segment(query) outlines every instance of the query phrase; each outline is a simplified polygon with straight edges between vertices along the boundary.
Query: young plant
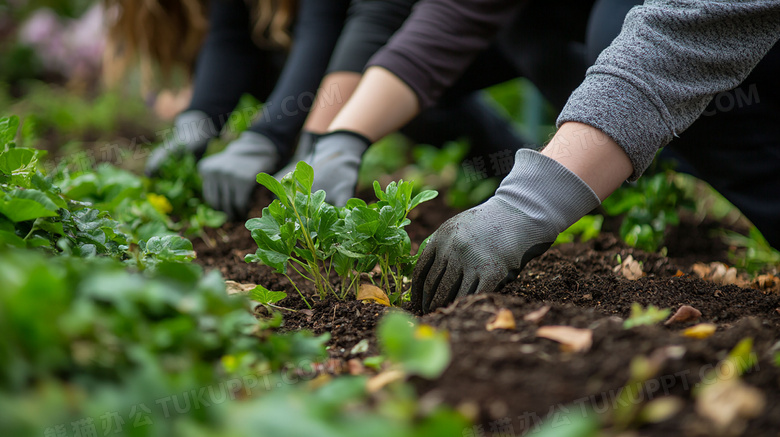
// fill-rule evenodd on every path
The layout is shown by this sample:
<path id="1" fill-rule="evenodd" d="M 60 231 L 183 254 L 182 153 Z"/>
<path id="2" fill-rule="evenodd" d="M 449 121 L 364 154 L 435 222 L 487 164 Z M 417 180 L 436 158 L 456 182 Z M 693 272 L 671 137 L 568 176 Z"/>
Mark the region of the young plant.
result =
<path id="1" fill-rule="evenodd" d="M 679 224 L 679 208 L 695 209 L 695 202 L 687 195 L 685 191 L 674 182 L 674 173 L 670 170 L 641 178 L 634 184 L 621 188 L 603 202 L 602 206 L 609 215 L 613 216 L 625 214 L 620 229 L 621 238 L 630 245 L 647 251 L 654 252 L 662 246 L 666 229 L 670 225 L 675 226 Z"/>
<path id="2" fill-rule="evenodd" d="M 641 304 L 634 302 L 631 307 L 631 315 L 628 319 L 624 321 L 623 328 L 626 329 L 630 329 L 637 326 L 646 325 L 652 325 L 660 322 L 666 319 L 672 311 L 668 308 L 662 309 L 658 308 L 653 305 L 649 305 L 647 308 L 643 308 Z"/>
<path id="3" fill-rule="evenodd" d="M 313 284 L 320 298 L 332 293 L 343 300 L 351 289 L 356 293 L 361 272 L 370 272 L 377 264 L 381 270 L 380 281 L 391 296 L 391 302 L 397 302 L 402 292 L 401 278 L 412 270 L 418 255 L 411 255 L 411 241 L 403 228 L 410 223 L 407 214 L 422 202 L 434 198 L 438 193 L 425 190 L 412 198 L 413 183 L 401 181 L 390 183 L 384 192 L 376 181 L 374 186 L 379 202 L 369 205 L 359 199 L 350 199 L 344 208 L 336 208 L 324 202 L 325 191 L 311 192 L 314 174 L 311 166 L 302 162 L 297 165 L 295 170 L 278 181 L 268 174 L 260 173 L 256 180 L 276 195 L 277 199 L 264 209 L 261 217 L 248 220 L 246 226 L 258 246 L 256 253 L 247 255 L 246 262 L 261 262 L 287 277 L 304 300 L 308 304 L 299 287 L 289 276 L 288 267 Z M 341 277 L 340 290 L 335 290 L 328 279 L 332 270 Z M 396 293 L 389 293 L 392 284 Z"/>

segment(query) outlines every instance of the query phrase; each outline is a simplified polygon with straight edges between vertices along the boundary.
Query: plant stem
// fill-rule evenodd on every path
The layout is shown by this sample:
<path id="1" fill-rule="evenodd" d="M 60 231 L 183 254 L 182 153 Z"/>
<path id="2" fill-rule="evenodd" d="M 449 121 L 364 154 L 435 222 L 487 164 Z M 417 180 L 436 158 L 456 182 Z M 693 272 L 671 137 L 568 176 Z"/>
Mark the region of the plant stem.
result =
<path id="1" fill-rule="evenodd" d="M 286 274 L 283 275 L 288 279 L 300 296 L 309 309 L 311 309 L 312 308 L 303 294 L 299 289 L 293 280 Z"/>
<path id="2" fill-rule="evenodd" d="M 306 276 L 293 265 L 291 264 L 290 266 L 303 278 L 312 282 L 316 282 L 314 280 Z M 305 269 L 307 266 L 303 265 Z"/>

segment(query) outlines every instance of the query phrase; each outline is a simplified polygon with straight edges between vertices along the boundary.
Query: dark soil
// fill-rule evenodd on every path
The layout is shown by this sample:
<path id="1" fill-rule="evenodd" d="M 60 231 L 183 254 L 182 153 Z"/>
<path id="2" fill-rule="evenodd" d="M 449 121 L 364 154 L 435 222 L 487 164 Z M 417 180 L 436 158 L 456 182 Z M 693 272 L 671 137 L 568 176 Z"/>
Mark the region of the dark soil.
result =
<path id="1" fill-rule="evenodd" d="M 584 408 L 608 415 L 615 410 L 618 391 L 630 382 L 631 361 L 637 356 L 654 357 L 660 368 L 634 395 L 636 402 L 669 395 L 685 400 L 683 408 L 669 419 L 655 424 L 632 422 L 628 427 L 642 435 L 715 435 L 718 430 L 696 412 L 693 392 L 704 376 L 743 338 L 752 337 L 759 364 L 742 379 L 762 391 L 766 405 L 759 417 L 747 422 L 744 434 L 777 436 L 780 429 L 780 370 L 771 363 L 770 349 L 780 340 L 780 295 L 708 282 L 691 275 L 693 262 L 725 261 L 727 247 L 709 235 L 715 224 L 683 224 L 667 238 L 669 258 L 629 248 L 607 231 L 594 241 L 557 246 L 528 264 L 520 276 L 497 294 L 470 296 L 422 317 L 421 321 L 449 331 L 453 355 L 452 363 L 437 380 L 413 379 L 425 405 L 442 402 L 475 414 L 476 428 L 463 431 L 474 435 L 497 436 L 519 435 L 540 422 L 567 420 L 564 413 L 578 413 Z M 243 262 L 243 256 L 257 247 L 241 222 L 209 233 L 219 243 L 211 248 L 197 241 L 198 262 L 206 268 L 218 268 L 225 277 L 239 282 L 261 283 L 270 289 L 287 291 L 288 297 L 279 304 L 300 311 L 285 314 L 284 330 L 308 329 L 318 334 L 330 332 L 329 355 L 345 372 L 347 360 L 378 354 L 374 328 L 386 308 L 375 304 L 308 297 L 313 307 L 309 311 L 286 279 L 267 267 Z M 629 316 L 632 302 L 676 309 L 683 304 L 691 305 L 702 312 L 701 322 L 717 323 L 717 332 L 707 339 L 692 339 L 680 333 L 694 321 L 670 326 L 660 325 L 623 330 L 621 321 Z M 539 325 L 563 325 L 593 330 L 593 346 L 585 353 L 564 352 L 558 343 L 535 336 Z M 421 206 L 408 230 L 417 244 L 457 211 L 447 208 L 440 198 Z M 642 262 L 646 276 L 632 282 L 613 272 L 618 254 L 624 259 L 629 255 Z M 485 325 L 502 308 L 511 310 L 517 322 L 516 330 L 486 330 Z M 523 320 L 523 316 L 545 305 L 550 306 L 549 312 L 536 324 Z M 364 338 L 370 342 L 368 352 L 352 355 L 351 349 Z M 310 286 L 303 293 L 314 294 Z M 259 208 L 251 216 L 260 216 Z"/>

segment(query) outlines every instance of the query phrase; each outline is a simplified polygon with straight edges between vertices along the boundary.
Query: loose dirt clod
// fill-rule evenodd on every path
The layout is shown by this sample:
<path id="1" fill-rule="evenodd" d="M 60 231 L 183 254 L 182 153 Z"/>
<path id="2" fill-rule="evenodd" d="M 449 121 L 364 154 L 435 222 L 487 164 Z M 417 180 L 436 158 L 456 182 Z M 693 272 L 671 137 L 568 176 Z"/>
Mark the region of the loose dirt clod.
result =
<path id="1" fill-rule="evenodd" d="M 663 324 L 666 325 L 670 325 L 674 323 L 681 323 L 690 321 L 694 321 L 698 320 L 701 316 L 701 312 L 695 308 L 691 306 L 687 305 L 683 305 Z"/>

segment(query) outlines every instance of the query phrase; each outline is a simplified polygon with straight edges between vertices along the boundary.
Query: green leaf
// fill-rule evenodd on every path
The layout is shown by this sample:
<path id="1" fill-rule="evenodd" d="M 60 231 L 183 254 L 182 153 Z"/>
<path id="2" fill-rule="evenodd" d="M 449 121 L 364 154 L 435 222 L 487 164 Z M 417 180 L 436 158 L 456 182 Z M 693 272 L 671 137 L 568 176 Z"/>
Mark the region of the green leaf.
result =
<path id="1" fill-rule="evenodd" d="M 263 213 L 261 218 L 253 218 L 247 221 L 245 224 L 246 229 L 253 233 L 256 231 L 261 232 L 266 235 L 272 240 L 277 240 L 281 238 L 280 232 L 280 224 L 272 217 L 267 208 L 263 208 Z"/>
<path id="2" fill-rule="evenodd" d="M 631 308 L 631 315 L 628 319 L 624 321 L 623 328 L 626 329 L 630 329 L 637 326 L 646 325 L 652 325 L 660 322 L 666 319 L 672 311 L 668 308 L 664 309 L 660 309 L 650 304 L 645 310 L 638 302 L 633 302 Z"/>
<path id="3" fill-rule="evenodd" d="M 181 262 L 190 261 L 195 258 L 196 254 L 193 248 L 191 241 L 183 237 L 176 235 L 169 235 L 161 237 L 156 236 L 151 238 L 144 245 L 144 256 L 153 256 L 162 261 L 176 261 Z"/>
<path id="4" fill-rule="evenodd" d="M 313 185 L 314 177 L 314 170 L 310 165 L 303 161 L 299 161 L 296 166 L 294 173 L 293 173 L 296 181 L 304 194 L 310 194 Z"/>
<path id="5" fill-rule="evenodd" d="M 289 200 L 284 188 L 281 183 L 272 176 L 268 174 L 264 173 L 259 173 L 256 178 L 257 182 L 271 191 L 281 201 L 285 204 L 289 204 Z"/>
<path id="6" fill-rule="evenodd" d="M 9 200 L 0 200 L 0 213 L 15 222 L 20 222 L 37 219 L 43 217 L 53 217 L 57 216 L 56 210 L 52 210 L 37 200 L 26 198 L 14 197 Z"/>
<path id="7" fill-rule="evenodd" d="M 373 183 L 373 188 L 376 196 L 378 200 L 385 200 L 385 195 L 381 188 L 379 182 L 375 180 Z"/>
<path id="8" fill-rule="evenodd" d="M 410 210 L 422 203 L 433 199 L 438 196 L 438 192 L 434 190 L 425 190 L 416 195 L 412 200 L 409 209 Z"/>
<path id="9" fill-rule="evenodd" d="M 0 149 L 4 149 L 7 144 L 13 142 L 16 136 L 16 135 L 20 121 L 18 117 L 14 115 L 13 116 L 0 118 Z"/>
<path id="10" fill-rule="evenodd" d="M 588 409 L 583 411 L 582 406 L 559 407 L 560 411 L 553 416 L 553 420 L 548 421 L 543 424 L 541 428 L 535 430 L 533 433 L 535 437 L 597 437 L 603 435 L 600 431 L 602 427 L 598 415 Z"/>
<path id="11" fill-rule="evenodd" d="M 0 245 L 15 246 L 13 247 L 23 248 L 27 246 L 25 240 L 18 236 L 12 231 L 4 230 L 0 230 Z"/>
<path id="12" fill-rule="evenodd" d="M 0 151 L 0 171 L 5 177 L 6 183 L 20 186 L 24 188 L 29 188 L 32 177 L 36 172 L 38 160 L 37 158 L 38 152 L 33 149 L 16 148 L 5 151 Z"/>
<path id="13" fill-rule="evenodd" d="M 380 346 L 385 356 L 391 361 L 399 365 L 409 374 L 419 375 L 429 379 L 438 377 L 450 362 L 451 354 L 446 332 L 438 331 L 427 325 L 415 325 L 411 317 L 404 313 L 398 312 L 390 312 L 381 320 L 377 330 Z"/>
<path id="14" fill-rule="evenodd" d="M 345 208 L 348 209 L 353 209 L 357 207 L 368 207 L 368 206 L 364 200 L 357 198 L 352 198 L 347 201 Z"/>
<path id="15" fill-rule="evenodd" d="M 739 375 L 743 375 L 757 364 L 758 359 L 757 355 L 753 352 L 753 338 L 748 337 L 740 341 L 729 353 L 727 359 L 732 362 L 735 366 Z"/>
<path id="16" fill-rule="evenodd" d="M 286 297 L 287 297 L 287 293 L 279 291 L 271 291 L 267 289 L 261 285 L 257 285 L 254 289 L 250 290 L 249 294 L 249 298 L 264 305 L 272 304 L 278 302 Z"/>

